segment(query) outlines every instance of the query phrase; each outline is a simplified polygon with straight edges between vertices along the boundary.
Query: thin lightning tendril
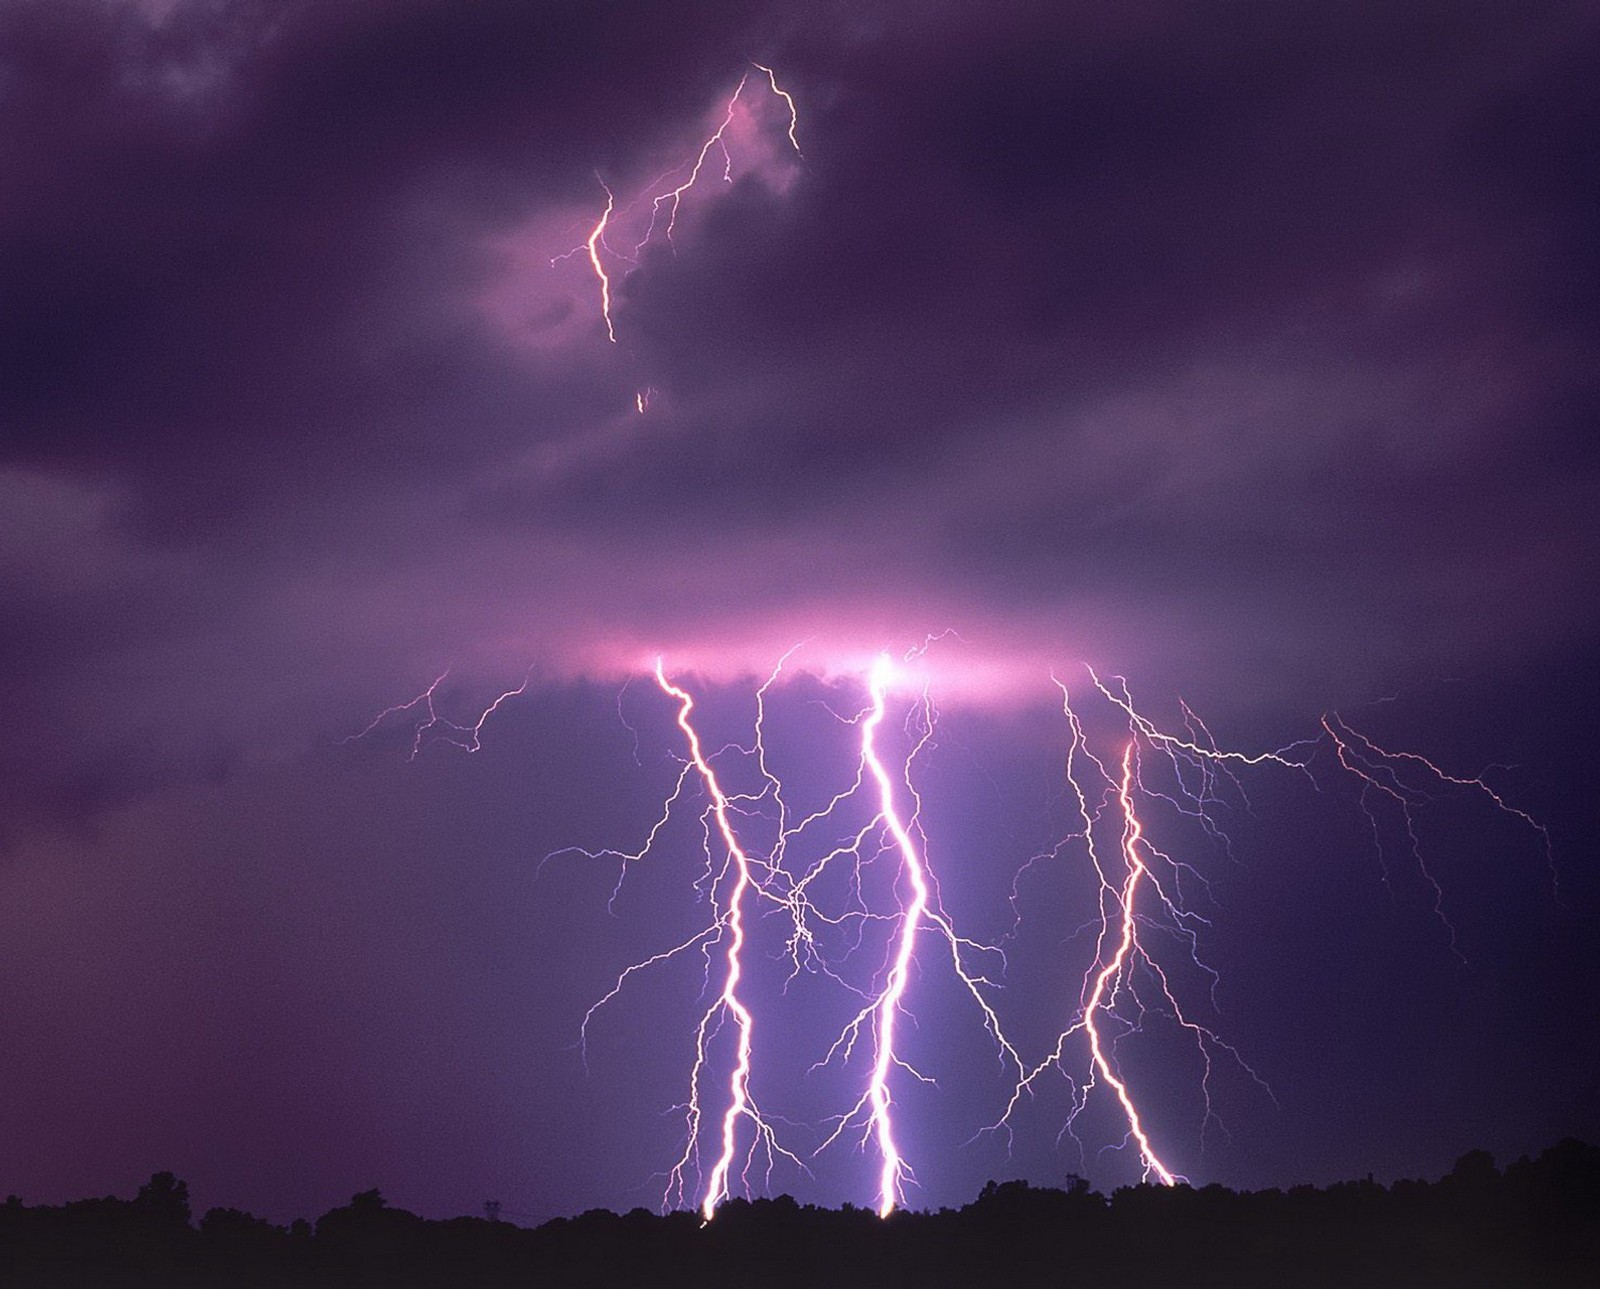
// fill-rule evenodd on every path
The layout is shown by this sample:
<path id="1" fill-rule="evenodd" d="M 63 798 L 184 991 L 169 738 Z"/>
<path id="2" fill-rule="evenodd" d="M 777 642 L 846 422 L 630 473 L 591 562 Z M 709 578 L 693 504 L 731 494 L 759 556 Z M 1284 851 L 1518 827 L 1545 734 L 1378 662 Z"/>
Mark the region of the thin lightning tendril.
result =
<path id="1" fill-rule="evenodd" d="M 864 1032 L 872 1032 L 872 1066 L 865 1090 L 818 1149 L 818 1154 L 839 1139 L 851 1125 L 861 1125 L 863 1143 L 874 1139 L 879 1153 L 878 1213 L 885 1217 L 904 1201 L 904 1185 L 915 1178 L 896 1141 L 890 1078 L 897 1069 L 924 1083 L 933 1082 L 908 1063 L 897 1048 L 897 1021 L 904 1010 L 916 938 L 925 925 L 938 932 L 947 945 L 954 976 L 980 1009 L 986 1029 L 1004 1058 L 1020 1071 L 1023 1063 L 981 987 L 994 983 L 967 968 L 964 953 L 998 953 L 996 949 L 959 935 L 938 904 L 936 884 L 920 844 L 914 836 L 922 806 L 911 780 L 911 768 L 931 742 L 934 725 L 932 702 L 926 690 L 914 713 L 913 744 L 900 779 L 915 808 L 907 819 L 896 803 L 896 781 L 884 764 L 877 737 L 885 719 L 892 665 L 887 655 L 880 655 L 868 677 L 869 708 L 855 719 L 860 727 L 860 757 L 853 785 L 812 818 L 827 817 L 870 779 L 876 794 L 876 814 L 848 845 L 829 853 L 805 877 L 808 882 L 827 862 L 847 852 L 859 860 L 867 836 L 883 832 L 900 858 L 900 872 L 910 890 L 910 901 L 898 905 L 884 983 L 848 1023 L 818 1066 L 827 1065 L 837 1054 L 847 1063 Z"/>
<path id="2" fill-rule="evenodd" d="M 475 753 L 481 749 L 481 731 L 488 720 L 507 700 L 525 693 L 531 680 L 531 668 L 519 686 L 502 693 L 487 706 L 470 726 L 450 721 L 439 714 L 436 705 L 436 693 L 449 674 L 448 670 L 438 675 L 424 691 L 405 703 L 393 705 L 381 712 L 362 730 L 340 740 L 341 744 L 350 744 L 371 734 L 391 716 L 421 708 L 427 716 L 415 725 L 409 759 L 414 761 L 428 742 L 441 741 L 466 752 Z"/>

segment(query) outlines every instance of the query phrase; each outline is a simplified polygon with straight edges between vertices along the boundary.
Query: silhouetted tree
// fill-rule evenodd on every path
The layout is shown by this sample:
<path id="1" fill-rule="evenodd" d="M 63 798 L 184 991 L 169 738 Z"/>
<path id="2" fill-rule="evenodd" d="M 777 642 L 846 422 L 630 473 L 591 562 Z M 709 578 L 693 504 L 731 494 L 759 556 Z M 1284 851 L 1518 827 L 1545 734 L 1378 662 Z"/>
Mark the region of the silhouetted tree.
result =
<path id="1" fill-rule="evenodd" d="M 146 1185 L 140 1188 L 134 1203 L 141 1220 L 153 1226 L 171 1228 L 188 1227 L 191 1219 L 188 1185 L 170 1172 L 160 1172 L 153 1175 Z"/>

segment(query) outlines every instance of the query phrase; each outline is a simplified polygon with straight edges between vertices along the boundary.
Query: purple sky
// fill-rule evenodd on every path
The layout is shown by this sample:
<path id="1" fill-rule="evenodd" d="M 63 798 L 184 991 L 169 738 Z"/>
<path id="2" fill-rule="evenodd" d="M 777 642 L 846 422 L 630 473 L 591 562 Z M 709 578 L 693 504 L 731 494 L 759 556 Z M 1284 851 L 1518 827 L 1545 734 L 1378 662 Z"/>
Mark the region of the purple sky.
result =
<path id="1" fill-rule="evenodd" d="M 1223 972 L 1218 1026 L 1274 1088 L 1277 1107 L 1231 1074 L 1203 1138 L 1179 1070 L 1161 1107 L 1183 1172 L 1240 1186 L 1436 1172 L 1476 1145 L 1511 1155 L 1600 1130 L 1593 776 L 1584 757 L 1597 703 L 1597 264 L 1600 12 L 1593 3 L 572 4 L 374 0 L 0 0 L 0 704 L 0 1190 L 43 1201 L 130 1188 L 159 1167 L 187 1176 L 200 1202 L 312 1215 L 370 1185 L 427 1214 L 471 1211 L 492 1194 L 520 1215 L 656 1202 L 696 982 L 663 975 L 605 1019 L 585 1073 L 572 1045 L 584 1010 L 617 971 L 693 920 L 692 855 L 638 868 L 608 913 L 615 867 L 538 860 L 564 844 L 638 846 L 681 751 L 660 696 L 624 681 L 658 652 L 707 691 L 717 739 L 747 736 L 751 677 L 803 638 L 802 665 L 830 674 L 946 629 L 947 738 L 930 770 L 929 840 L 952 914 L 983 937 L 1004 934 L 1013 873 L 1061 831 L 1059 675 L 1110 668 L 1169 722 L 1182 694 L 1223 741 L 1256 750 L 1313 734 L 1324 710 L 1460 775 L 1478 774 L 1549 825 L 1563 885 L 1554 896 L 1538 839 L 1460 793 L 1427 807 L 1422 837 L 1467 962 L 1456 960 L 1401 840 L 1376 853 L 1354 790 L 1252 779 L 1234 862 L 1212 849 L 1205 953 Z M 919 1027 L 954 1057 L 914 1131 L 924 1204 L 963 1203 L 988 1176 L 1129 1181 L 1127 1159 L 1059 1144 L 1043 1110 L 1014 1150 L 969 1136 L 1004 1102 L 969 1022 L 930 995 Z M 402 721 L 357 745 L 338 742 L 451 667 L 440 706 L 466 720 L 533 667 L 530 691 L 495 715 L 477 756 L 431 746 L 409 763 Z M 1036 1047 L 1054 1022 L 1065 972 L 1044 940 L 1018 948 L 1015 1023 Z M 672 231 L 635 245 L 748 72 L 738 114 Z M 615 200 L 612 344 L 584 245 L 612 190 Z M 810 1198 L 872 1202 L 863 1160 L 821 1166 Z M 799 776 L 833 773 L 804 741 L 804 682 L 786 698 Z M 783 108 L 751 61 L 772 67 L 798 107 L 796 156 Z M 795 1024 L 771 1050 L 803 1068 L 816 1036 Z"/>

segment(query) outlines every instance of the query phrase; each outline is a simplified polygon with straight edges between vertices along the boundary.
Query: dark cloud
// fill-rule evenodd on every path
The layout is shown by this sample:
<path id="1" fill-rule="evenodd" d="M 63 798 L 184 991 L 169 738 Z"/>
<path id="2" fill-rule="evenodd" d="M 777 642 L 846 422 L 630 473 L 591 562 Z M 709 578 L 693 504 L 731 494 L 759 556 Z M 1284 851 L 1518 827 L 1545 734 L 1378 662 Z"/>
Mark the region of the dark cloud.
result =
<path id="1" fill-rule="evenodd" d="M 171 40 L 148 38 L 134 9 L 78 4 L 13 6 L 7 13 L 8 93 L 23 128 L 8 134 L 8 164 L 35 177 L 16 197 L 3 226 L 8 288 L 4 349 L 14 446 L 36 461 L 129 468 L 197 460 L 196 475 L 249 496 L 264 468 L 275 491 L 305 482 L 284 478 L 283 455 L 313 453 L 346 470 L 376 454 L 406 458 L 413 470 L 508 446 L 506 402 L 517 405 L 519 434 L 539 415 L 572 415 L 571 400 L 501 361 L 463 313 L 461 294 L 491 268 L 476 239 L 537 203 L 588 188 L 608 138 L 630 138 L 658 113 L 691 110 L 708 90 L 681 48 L 698 50 L 721 24 L 739 25 L 736 10 L 702 9 L 698 26 L 641 9 L 487 4 L 464 16 L 434 5 L 178 7 L 171 23 L 203 43 L 218 80 L 192 98 L 168 82 Z M 428 447 L 451 424 L 452 454 Z"/>
<path id="2" fill-rule="evenodd" d="M 0 365 L 13 493 L 87 489 L 97 498 L 92 549 L 121 574 L 92 586 L 86 558 L 41 593 L 19 583 L 13 676 L 129 663 L 133 647 L 188 657 L 215 695 L 246 694 L 305 650 L 349 676 L 391 656 L 411 675 L 495 637 L 583 663 L 585 635 L 653 640 L 807 630 L 876 603 L 893 634 L 947 625 L 1143 661 L 1154 621 L 1184 621 L 1208 672 L 1245 648 L 1302 677 L 1306 699 L 1592 633 L 1593 616 L 1563 589 L 1593 560 L 1593 169 L 1583 149 L 1596 105 L 1582 72 L 1597 37 L 1581 6 L 1526 15 L 1508 8 L 1240 7 L 1231 16 L 943 9 L 797 20 L 734 4 L 668 17 L 657 6 L 161 5 L 17 4 L 6 7 L 7 165 L 31 175 L 0 217 Z M 617 275 L 617 346 L 601 342 L 593 280 L 545 265 L 586 237 L 606 179 L 625 200 L 692 149 L 751 54 L 778 59 L 804 110 L 799 168 L 747 167 Z M 629 424 L 634 392 L 653 390 L 651 414 Z M 30 688 L 39 729 L 56 717 Z"/>
<path id="3" fill-rule="evenodd" d="M 1098 606 L 1097 651 L 1135 653 L 1155 617 L 1184 618 L 1207 640 L 1208 666 L 1268 638 L 1313 691 L 1358 653 L 1360 684 L 1436 649 L 1468 659 L 1593 627 L 1558 589 L 1594 552 L 1582 484 L 1593 471 L 1591 171 L 1581 147 L 1595 105 L 1580 70 L 1596 36 L 1578 7 L 1530 17 L 1505 9 L 1240 8 L 1231 18 L 945 10 L 800 23 L 736 5 L 665 17 L 656 6 L 137 6 L 12 4 L 7 10 L 8 164 L 32 175 L 0 219 L 8 462 L 47 490 L 75 477 L 101 494 L 100 539 L 135 564 L 162 548 L 193 553 L 182 575 L 120 598 L 55 597 L 15 629 L 24 674 L 46 639 L 72 638 L 66 657 L 152 632 L 184 637 L 236 691 L 250 672 L 227 634 L 276 635 L 268 667 L 301 649 L 451 656 L 507 629 L 506 609 L 463 588 L 492 583 L 551 620 L 659 640 L 805 605 L 814 617 L 891 600 L 898 631 L 949 624 L 1072 640 L 1084 602 Z M 482 310 L 518 244 L 535 269 L 584 237 L 605 175 L 624 193 L 687 152 L 749 54 L 775 50 L 802 103 L 805 163 L 786 179 L 751 168 L 618 277 L 618 346 L 600 344 L 592 281 L 522 276 L 510 321 Z M 380 583 L 429 611 L 305 622 L 306 581 Z M 1489 615 L 1459 588 L 1500 580 L 1522 589 Z M 1532 527 L 1547 558 L 1524 570 L 1506 555 Z M 584 652 L 529 619 L 527 648 Z M 635 389 L 656 391 L 651 416 L 625 425 Z"/>

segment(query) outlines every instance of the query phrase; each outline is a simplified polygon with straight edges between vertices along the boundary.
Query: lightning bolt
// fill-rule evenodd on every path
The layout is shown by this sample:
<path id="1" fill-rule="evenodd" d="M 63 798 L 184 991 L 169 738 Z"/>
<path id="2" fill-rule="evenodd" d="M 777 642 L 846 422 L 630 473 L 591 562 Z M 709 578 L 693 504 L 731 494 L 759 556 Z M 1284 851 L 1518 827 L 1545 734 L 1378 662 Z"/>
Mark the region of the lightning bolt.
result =
<path id="1" fill-rule="evenodd" d="M 454 722 L 439 714 L 436 704 L 437 691 L 449 674 L 448 669 L 437 676 L 426 689 L 405 703 L 397 704 L 383 710 L 358 733 L 341 738 L 340 744 L 352 743 L 370 735 L 391 716 L 420 709 L 426 714 L 414 727 L 412 745 L 408 760 L 415 760 L 426 744 L 432 741 L 442 741 L 463 751 L 474 753 L 481 749 L 481 734 L 486 721 L 507 701 L 524 693 L 531 679 L 531 667 L 519 686 L 500 694 L 480 714 L 470 726 Z"/>
<path id="2" fill-rule="evenodd" d="M 691 693 L 669 679 L 659 658 L 654 673 L 658 688 L 678 704 L 675 722 L 687 744 L 688 758 L 643 846 L 637 851 L 589 851 L 574 847 L 551 854 L 577 853 L 590 858 L 617 857 L 628 863 L 642 861 L 652 850 L 692 775 L 698 778 L 711 802 L 706 813 L 721 844 L 721 863 L 712 849 L 712 827 L 705 828 L 706 881 L 714 916 L 710 924 L 677 945 L 627 966 L 617 977 L 609 990 L 586 1011 L 580 1030 L 580 1043 L 586 1046 L 588 1028 L 595 1016 L 639 974 L 697 949 L 705 956 L 709 982 L 714 949 L 722 947 L 721 983 L 714 998 L 701 1013 L 694 1030 L 694 1053 L 684 1114 L 684 1148 L 668 1172 L 663 1209 L 681 1203 L 689 1193 L 691 1173 L 697 1169 L 707 1116 L 701 1091 L 710 1080 L 711 1046 L 725 1024 L 734 1030 L 734 1064 L 726 1082 L 727 1098 L 717 1135 L 717 1156 L 705 1178 L 697 1205 L 704 1221 L 710 1221 L 718 1205 L 730 1196 L 735 1165 L 740 1156 L 740 1125 L 747 1122 L 751 1130 L 738 1174 L 748 1191 L 751 1171 L 764 1156 L 768 1176 L 780 1157 L 805 1170 L 805 1162 L 781 1144 L 750 1093 L 755 1018 L 742 996 L 748 902 L 761 888 L 755 861 L 741 841 L 732 819 L 739 798 L 726 792 L 692 718 L 695 706 Z"/>
<path id="3" fill-rule="evenodd" d="M 903 1148 L 896 1093 L 901 1077 L 932 1084 L 904 1055 L 901 1022 L 911 1015 L 913 976 L 929 967 L 918 948 L 938 942 L 1013 1079 L 1004 1110 L 987 1129 L 1013 1137 L 1019 1112 L 1051 1070 L 1065 1078 L 1071 1094 L 1061 1133 L 1079 1143 L 1075 1126 L 1098 1090 L 1107 1091 L 1146 1180 L 1168 1185 L 1184 1180 L 1155 1142 L 1170 1133 L 1141 1107 L 1120 1042 L 1154 1019 L 1175 1025 L 1192 1040 L 1201 1063 L 1202 1135 L 1213 1122 L 1212 1079 L 1215 1058 L 1225 1055 L 1269 1096 L 1273 1094 L 1237 1050 L 1180 1004 L 1178 979 L 1153 951 L 1153 933 L 1182 947 L 1186 967 L 1209 979 L 1214 1011 L 1218 978 L 1198 952 L 1206 920 L 1184 906 L 1184 887 L 1205 874 L 1152 840 L 1153 819 L 1176 820 L 1227 852 L 1220 812 L 1244 796 L 1245 775 L 1286 770 L 1320 791 L 1329 772 L 1355 778 L 1363 811 L 1382 858 L 1381 802 L 1392 802 L 1414 861 L 1434 893 L 1433 912 L 1444 924 L 1444 888 L 1428 869 L 1413 811 L 1436 790 L 1472 792 L 1537 833 L 1555 870 L 1547 830 L 1479 776 L 1455 775 L 1420 754 L 1383 748 L 1330 712 L 1315 735 L 1262 753 L 1226 749 L 1186 704 L 1178 731 L 1162 729 L 1137 708 L 1125 679 L 1088 669 L 1088 701 L 1103 703 L 1125 731 L 1112 748 L 1097 753 L 1067 685 L 1055 678 L 1067 731 L 1063 776 L 1074 822 L 1056 847 L 1029 860 L 1012 881 L 1011 903 L 1021 926 L 1023 877 L 1032 867 L 1082 848 L 1097 885 L 1096 905 L 1080 930 L 1093 933 L 1093 953 L 1078 979 L 1072 1014 L 1042 1058 L 1022 1058 L 988 997 L 995 983 L 972 963 L 1005 960 L 998 948 L 960 935 L 941 904 L 917 785 L 938 721 L 928 682 L 905 708 L 902 750 L 890 752 L 892 695 L 903 679 L 886 653 L 859 677 L 866 701 L 851 714 L 830 711 L 855 745 L 853 769 L 810 810 L 793 803 L 769 747 L 769 703 L 798 644 L 780 658 L 754 692 L 753 738 L 707 751 L 692 694 L 655 661 L 655 685 L 673 704 L 686 755 L 659 813 L 637 850 L 564 848 L 545 858 L 572 853 L 621 864 L 613 902 L 629 869 L 663 845 L 668 823 L 686 803 L 699 799 L 704 869 L 694 885 L 710 906 L 710 920 L 695 933 L 624 968 L 581 1020 L 580 1047 L 594 1018 L 641 974 L 691 953 L 703 957 L 705 974 L 683 1114 L 683 1149 L 668 1171 L 663 1208 L 693 1204 L 706 1222 L 733 1192 L 768 1185 L 780 1159 L 808 1172 L 805 1161 L 781 1142 L 751 1093 L 757 1011 L 746 984 L 756 910 L 785 917 L 789 979 L 812 974 L 848 992 L 850 1017 L 811 1070 L 833 1065 L 863 1080 L 811 1156 L 848 1137 L 874 1156 L 876 1210 L 885 1217 L 902 1204 L 916 1177 Z M 410 759 L 435 740 L 469 752 L 479 750 L 486 721 L 530 684 L 528 675 L 466 723 L 445 717 L 438 701 L 448 670 L 411 699 L 383 710 L 347 743 L 403 716 L 412 723 Z M 733 791 L 719 770 L 730 758 L 747 784 Z M 906 658 L 923 655 L 940 636 L 931 636 Z M 1073 1075 L 1070 1048 L 1086 1048 Z"/>
<path id="4" fill-rule="evenodd" d="M 1126 1139 L 1137 1146 L 1144 1179 L 1171 1186 L 1182 1179 L 1157 1154 L 1131 1091 L 1114 1057 L 1114 1040 L 1104 1028 L 1111 1021 L 1127 1033 L 1137 1029 L 1146 1007 L 1140 1000 L 1136 969 L 1153 981 L 1166 1010 L 1196 1041 L 1204 1066 L 1203 1090 L 1210 1119 L 1211 1046 L 1219 1046 L 1238 1059 L 1238 1054 L 1211 1031 L 1188 1018 L 1174 996 L 1166 974 L 1140 941 L 1139 926 L 1151 917 L 1139 907 L 1146 886 L 1171 927 L 1194 953 L 1196 938 L 1184 912 L 1150 868 L 1151 859 L 1172 865 L 1171 858 L 1148 842 L 1134 796 L 1139 787 L 1136 725 L 1120 752 L 1121 771 L 1114 776 L 1090 747 L 1066 686 L 1057 680 L 1069 733 L 1064 772 L 1080 825 L 1048 855 L 1056 858 L 1071 840 L 1082 841 L 1099 886 L 1094 956 L 1083 977 L 1076 1017 L 1058 1036 L 1050 1052 L 1021 1075 L 995 1128 L 1009 1131 L 1023 1097 L 1034 1092 L 1041 1076 L 1052 1069 L 1066 1075 L 1067 1045 L 1076 1034 L 1086 1035 L 1091 1071 L 1081 1085 L 1074 1083 L 1070 1108 L 1063 1131 L 1069 1135 L 1098 1083 L 1110 1087 L 1126 1126 Z M 1097 841 L 1102 817 L 1113 801 L 1121 824 L 1118 846 L 1121 876 L 1115 879 Z M 1116 1009 L 1125 995 L 1137 1018 L 1124 1019 Z M 1085 785 L 1092 774 L 1103 785 L 1097 794 Z"/>
<path id="5" fill-rule="evenodd" d="M 890 1071 L 901 1063 L 896 1053 L 896 1020 L 903 1003 L 916 936 L 929 904 L 928 878 L 916 844 L 896 806 L 893 783 L 878 753 L 875 735 L 885 716 L 885 692 L 891 662 L 886 654 L 878 657 L 868 684 L 873 708 L 862 725 L 861 756 L 877 788 L 880 813 L 902 858 L 902 869 L 912 895 L 903 912 L 888 980 L 876 1006 L 876 1054 L 867 1093 L 871 1108 L 871 1122 L 881 1156 L 878 1212 L 886 1217 L 900 1201 L 907 1168 L 895 1142 L 891 1111 L 892 1100 L 888 1084 Z"/>
<path id="6" fill-rule="evenodd" d="M 1087 1033 L 1096 1071 L 1112 1088 L 1127 1120 L 1129 1132 L 1137 1143 L 1147 1175 L 1153 1173 L 1164 1185 L 1173 1185 L 1178 1180 L 1155 1153 L 1127 1087 L 1110 1065 L 1096 1019 L 1105 1002 L 1109 985 L 1122 979 L 1136 946 L 1135 907 L 1139 887 L 1148 872 L 1140 852 L 1143 841 L 1143 829 L 1135 810 L 1132 792 L 1135 745 L 1131 740 L 1124 749 L 1118 795 L 1123 817 L 1122 851 L 1127 873 L 1120 897 L 1119 935 L 1116 950 L 1098 972 L 1084 1010 L 1084 1028 Z"/>
<path id="7" fill-rule="evenodd" d="M 1125 718 L 1128 734 L 1115 775 L 1091 750 L 1065 685 L 1057 682 L 1069 731 L 1065 776 L 1075 802 L 1078 827 L 1049 854 L 1036 856 L 1022 869 L 1059 854 L 1071 840 L 1083 843 L 1101 892 L 1095 955 L 1084 977 L 1076 1018 L 1059 1034 L 1052 1051 L 1022 1074 L 994 1128 L 1010 1132 L 1014 1115 L 1046 1070 L 1066 1071 L 1068 1041 L 1081 1032 L 1088 1042 L 1090 1073 L 1076 1085 L 1064 1132 L 1069 1133 L 1097 1083 L 1111 1088 L 1147 1179 L 1169 1184 L 1182 1179 L 1158 1156 L 1125 1075 L 1119 1069 L 1107 1023 L 1115 1022 L 1124 1034 L 1137 1031 L 1147 1011 L 1139 990 L 1152 987 L 1161 1010 L 1194 1039 L 1201 1059 L 1206 1123 L 1214 1122 L 1210 1084 L 1214 1052 L 1226 1053 L 1269 1097 L 1272 1091 L 1231 1045 L 1184 1013 L 1164 969 L 1140 939 L 1141 926 L 1160 926 L 1186 944 L 1193 966 L 1211 979 L 1215 1006 L 1216 974 L 1199 958 L 1196 924 L 1204 921 L 1181 906 L 1176 885 L 1185 874 L 1205 881 L 1192 865 L 1180 862 L 1150 842 L 1137 802 L 1140 794 L 1197 823 L 1208 837 L 1227 849 L 1228 838 L 1213 816 L 1224 782 L 1248 805 L 1239 773 L 1260 768 L 1292 770 L 1321 790 L 1313 767 L 1322 746 L 1331 747 L 1336 764 L 1360 784 L 1362 809 L 1382 859 L 1382 829 L 1368 794 L 1388 799 L 1397 807 L 1413 863 L 1433 893 L 1433 914 L 1449 930 L 1451 951 L 1462 958 L 1454 928 L 1445 915 L 1443 888 L 1426 863 L 1413 811 L 1427 793 L 1407 772 L 1435 785 L 1472 790 L 1537 833 L 1554 868 L 1548 833 L 1532 816 L 1509 803 L 1482 778 L 1452 775 L 1424 756 L 1381 748 L 1332 713 L 1321 718 L 1321 735 L 1252 754 L 1219 747 L 1202 720 L 1184 705 L 1185 734 L 1164 731 L 1136 708 L 1125 681 L 1087 669 L 1094 691 Z M 1114 876 L 1095 838 L 1107 809 L 1121 819 L 1120 876 Z M 1140 743 L 1169 766 L 1173 787 L 1164 790 L 1144 780 L 1140 766 Z M 1118 1004 L 1125 999 L 1134 1015 L 1121 1015 Z M 1019 910 L 1019 887 L 1013 884 L 1012 904 Z"/>
<path id="8" fill-rule="evenodd" d="M 775 71 L 770 67 L 757 63 L 751 64 L 766 75 L 773 94 L 783 100 L 788 110 L 789 118 L 787 137 L 796 155 L 803 156 L 797 136 L 798 120 L 798 111 L 793 97 L 778 85 Z"/>
<path id="9" fill-rule="evenodd" d="M 911 767 L 932 739 L 934 721 L 931 699 L 925 687 L 917 710 L 913 744 L 900 777 L 915 806 L 909 819 L 899 810 L 895 785 L 879 750 L 878 735 L 887 714 L 887 692 L 894 668 L 888 654 L 880 654 L 868 676 L 869 706 L 860 718 L 860 762 L 853 786 L 836 796 L 820 817 L 826 817 L 870 778 L 876 794 L 876 814 L 848 846 L 834 849 L 807 876 L 807 881 L 829 861 L 847 852 L 859 861 L 866 837 L 881 827 L 901 859 L 900 873 L 910 890 L 910 901 L 900 903 L 884 983 L 847 1025 L 819 1065 L 827 1064 L 837 1053 L 848 1061 L 860 1036 L 871 1023 L 873 1059 L 866 1089 L 818 1150 L 826 1149 L 853 1124 L 862 1124 L 865 1136 L 876 1141 L 879 1157 L 877 1212 L 885 1218 L 904 1201 L 904 1185 L 915 1177 L 896 1142 L 890 1077 L 898 1069 L 923 1082 L 931 1082 L 898 1054 L 897 1021 L 904 1009 L 916 939 L 923 926 L 936 930 L 947 946 L 955 978 L 979 1007 L 985 1027 L 1005 1060 L 1020 1072 L 1023 1063 L 983 990 L 994 983 L 966 966 L 966 953 L 999 953 L 996 949 L 959 935 L 937 903 L 933 876 L 912 830 L 922 809 L 910 779 Z"/>
<path id="10" fill-rule="evenodd" d="M 684 198 L 699 183 L 708 161 L 719 151 L 722 159 L 721 178 L 725 184 L 733 183 L 734 161 L 727 136 L 751 76 L 747 69 L 722 107 L 721 120 L 701 142 L 689 164 L 686 178 L 663 188 L 669 174 L 683 174 L 684 165 L 674 166 L 619 210 L 614 190 L 597 173 L 596 177 L 606 195 L 606 205 L 582 244 L 550 259 L 551 266 L 581 253 L 586 256 L 598 286 L 603 320 L 610 343 L 618 343 L 612 311 L 613 299 L 612 282 L 602 254 L 619 255 L 607 242 L 607 233 L 614 217 L 621 219 L 625 213 L 649 204 L 649 215 L 630 255 L 620 255 L 626 262 L 637 264 L 640 253 L 660 234 L 671 245 Z M 773 96 L 783 103 L 787 116 L 786 139 L 796 158 L 802 157 L 798 137 L 798 112 L 794 97 L 780 86 L 773 68 L 753 62 L 750 66 L 762 72 Z M 635 405 L 642 414 L 649 403 L 649 391 L 640 391 Z"/>
<path id="11" fill-rule="evenodd" d="M 593 228 L 585 244 L 590 262 L 600 286 L 602 316 L 605 322 L 608 338 L 612 344 L 617 342 L 611 314 L 611 284 L 598 250 L 603 243 L 605 231 L 615 207 L 614 196 L 609 186 L 597 175 L 597 179 L 606 193 L 606 205 L 599 219 Z"/>
<path id="12" fill-rule="evenodd" d="M 658 215 L 664 205 L 669 209 L 664 235 L 670 244 L 684 195 L 697 183 L 706 160 L 714 148 L 721 146 L 724 163 L 722 176 L 725 183 L 732 183 L 732 159 L 723 138 L 733 120 L 736 106 L 748 80 L 747 72 L 741 79 L 726 104 L 723 119 L 716 129 L 703 143 L 686 179 L 676 187 L 660 194 L 652 200 L 652 214 L 645 236 L 635 249 L 636 253 L 649 241 L 655 230 Z"/>

